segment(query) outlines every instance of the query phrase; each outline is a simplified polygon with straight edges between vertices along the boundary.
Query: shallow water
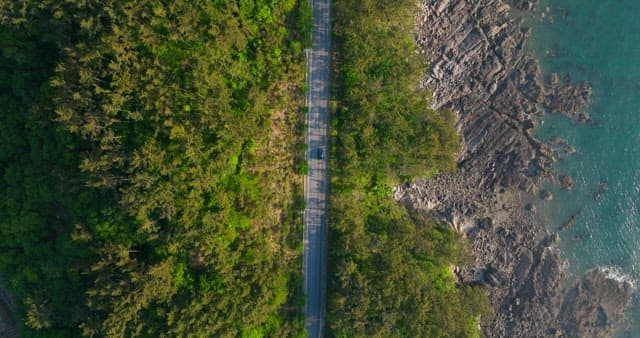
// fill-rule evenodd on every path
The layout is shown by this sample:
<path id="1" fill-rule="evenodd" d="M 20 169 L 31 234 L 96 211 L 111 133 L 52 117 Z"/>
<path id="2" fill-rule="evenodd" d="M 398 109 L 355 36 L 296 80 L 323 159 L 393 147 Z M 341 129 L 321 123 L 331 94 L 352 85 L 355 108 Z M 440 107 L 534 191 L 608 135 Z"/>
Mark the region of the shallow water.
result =
<path id="1" fill-rule="evenodd" d="M 596 266 L 617 266 L 625 273 L 640 281 L 640 5 L 639 0 L 543 0 L 532 23 L 532 34 L 528 47 L 539 58 L 544 74 L 557 71 L 561 76 L 568 74 L 573 81 L 589 80 L 593 87 L 593 102 L 587 110 L 594 122 L 586 125 L 576 124 L 557 114 L 545 116 L 544 121 L 537 129 L 538 138 L 548 140 L 553 136 L 560 136 L 577 149 L 577 154 L 566 157 L 555 164 L 556 173 L 572 175 L 575 183 L 573 190 L 565 191 L 551 187 L 553 202 L 539 202 L 538 210 L 552 231 L 556 229 L 576 213 L 575 224 L 561 234 L 561 246 L 574 276 Z M 619 337 L 640 337 L 640 307 L 636 296 L 632 309 L 628 312 L 627 320 L 619 331 Z M 605 182 L 609 189 L 602 191 Z M 546 19 L 540 19 L 544 11 Z"/>

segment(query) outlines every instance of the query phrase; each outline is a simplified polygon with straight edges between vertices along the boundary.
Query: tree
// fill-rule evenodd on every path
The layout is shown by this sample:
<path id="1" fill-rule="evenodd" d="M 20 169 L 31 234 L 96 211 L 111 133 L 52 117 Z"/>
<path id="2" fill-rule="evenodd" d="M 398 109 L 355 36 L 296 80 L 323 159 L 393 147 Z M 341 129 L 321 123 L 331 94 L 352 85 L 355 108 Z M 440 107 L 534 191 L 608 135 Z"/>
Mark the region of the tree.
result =
<path id="1" fill-rule="evenodd" d="M 274 336 L 295 336 L 301 329 L 300 312 L 281 310 L 290 307 L 296 294 L 289 284 L 299 274 L 296 219 L 281 220 L 293 201 L 293 186 L 300 178 L 288 158 L 271 158 L 269 124 L 275 113 L 297 108 L 300 89 L 296 87 L 302 76 L 302 55 L 295 53 L 291 17 L 297 10 L 295 1 L 95 1 L 73 2 L 0 0 L 0 59 L 6 67 L 0 69 L 0 85 L 11 89 L 0 94 L 0 131 L 1 191 L 7 197 L 0 202 L 0 273 L 8 277 L 10 287 L 22 301 L 18 315 L 25 318 L 25 336 L 187 336 L 222 336 L 258 333 Z M 283 131 L 294 139 L 294 127 Z"/>
<path id="2" fill-rule="evenodd" d="M 454 127 L 454 117 L 451 112 L 431 110 L 425 93 L 417 88 L 424 63 L 416 54 L 412 36 L 414 3 L 410 1 L 361 1 L 342 0 L 334 2 L 334 32 L 337 52 L 334 63 L 333 90 L 339 102 L 337 110 L 333 115 L 332 192 L 330 203 L 330 270 L 328 310 L 328 324 L 335 337 L 414 337 L 471 336 L 479 334 L 477 324 L 480 316 L 485 316 L 488 302 L 482 290 L 456 285 L 450 266 L 463 263 L 466 255 L 465 243 L 453 232 L 409 212 L 391 200 L 391 187 L 403 181 L 455 170 L 455 156 L 459 142 Z"/>

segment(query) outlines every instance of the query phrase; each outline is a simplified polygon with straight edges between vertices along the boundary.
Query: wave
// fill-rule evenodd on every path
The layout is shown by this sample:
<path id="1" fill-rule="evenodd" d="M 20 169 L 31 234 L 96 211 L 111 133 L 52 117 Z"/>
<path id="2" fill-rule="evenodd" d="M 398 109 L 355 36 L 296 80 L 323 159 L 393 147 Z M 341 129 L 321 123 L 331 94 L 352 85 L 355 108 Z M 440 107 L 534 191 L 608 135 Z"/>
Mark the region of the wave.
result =
<path id="1" fill-rule="evenodd" d="M 628 283 L 634 291 L 636 288 L 637 280 L 630 275 L 624 272 L 620 267 L 616 266 L 601 266 L 597 268 L 601 272 L 605 274 L 605 278 L 609 279 L 614 280 L 620 283 Z"/>

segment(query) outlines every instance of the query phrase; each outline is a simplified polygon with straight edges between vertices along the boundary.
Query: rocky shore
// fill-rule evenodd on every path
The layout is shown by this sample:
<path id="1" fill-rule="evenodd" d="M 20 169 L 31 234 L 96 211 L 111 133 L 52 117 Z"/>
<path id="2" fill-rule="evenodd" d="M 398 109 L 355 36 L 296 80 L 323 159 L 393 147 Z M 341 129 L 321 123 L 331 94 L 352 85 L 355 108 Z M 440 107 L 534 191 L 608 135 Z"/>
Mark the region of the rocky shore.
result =
<path id="1" fill-rule="evenodd" d="M 569 190 L 573 183 L 569 176 L 556 176 L 550 168 L 556 157 L 569 155 L 576 151 L 559 139 L 547 144 L 533 137 L 532 130 L 545 113 L 562 113 L 580 123 L 589 123 L 589 116 L 582 112 L 592 97 L 589 83 L 571 83 L 570 79 L 554 73 L 544 81 L 537 60 L 523 49 L 529 34 L 522 21 L 510 15 L 511 9 L 532 10 L 536 1 L 513 0 L 509 3 L 502 0 L 427 0 L 422 3 L 417 25 L 417 39 L 420 50 L 431 63 L 423 86 L 433 94 L 431 103 L 434 109 L 450 109 L 456 112 L 463 146 L 458 158 L 459 170 L 456 175 L 442 175 L 432 179 L 396 187 L 395 198 L 414 210 L 449 224 L 469 239 L 476 258 L 474 266 L 462 267 L 456 271 L 462 283 L 485 285 L 497 314 L 491 323 L 484 323 L 483 330 L 488 337 L 605 337 L 611 335 L 631 297 L 633 286 L 628 280 L 613 278 L 605 269 L 593 269 L 569 287 L 566 282 L 566 263 L 562 261 L 557 247 L 558 235 L 551 233 L 533 217 L 533 199 L 540 198 L 551 200 L 552 196 L 539 191 L 540 181 L 551 178 Z"/>

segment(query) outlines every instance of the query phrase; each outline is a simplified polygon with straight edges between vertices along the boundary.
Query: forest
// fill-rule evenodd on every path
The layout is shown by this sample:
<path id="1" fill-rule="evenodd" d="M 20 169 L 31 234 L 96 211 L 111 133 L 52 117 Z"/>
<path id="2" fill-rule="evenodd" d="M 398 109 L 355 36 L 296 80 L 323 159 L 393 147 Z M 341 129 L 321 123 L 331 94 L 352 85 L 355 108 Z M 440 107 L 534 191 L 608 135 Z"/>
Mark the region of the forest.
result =
<path id="1" fill-rule="evenodd" d="M 0 0 L 0 276 L 17 301 L 15 317 L 23 337 L 289 337 L 304 335 L 301 287 L 301 176 L 296 165 L 302 140 L 304 64 L 303 49 L 308 42 L 309 14 L 306 0 L 126 0 L 120 1 Z"/>
<path id="2" fill-rule="evenodd" d="M 481 288 L 457 285 L 451 267 L 471 260 L 469 245 L 456 233 L 400 206 L 392 198 L 392 187 L 416 178 L 427 178 L 438 173 L 452 172 L 456 169 L 455 156 L 459 148 L 459 140 L 454 127 L 455 117 L 450 111 L 434 111 L 429 108 L 428 92 L 419 89 L 419 81 L 427 67 L 426 60 L 417 54 L 413 34 L 416 5 L 415 1 L 337 0 L 333 2 L 333 59 L 331 137 L 331 172 L 328 303 L 328 329 L 333 337 L 480 337 L 479 322 L 491 318 L 488 300 Z"/>

